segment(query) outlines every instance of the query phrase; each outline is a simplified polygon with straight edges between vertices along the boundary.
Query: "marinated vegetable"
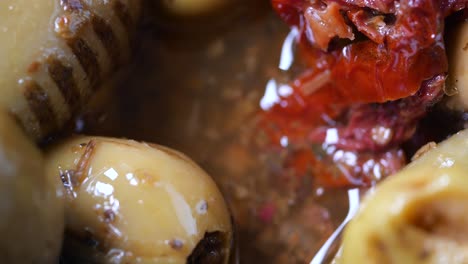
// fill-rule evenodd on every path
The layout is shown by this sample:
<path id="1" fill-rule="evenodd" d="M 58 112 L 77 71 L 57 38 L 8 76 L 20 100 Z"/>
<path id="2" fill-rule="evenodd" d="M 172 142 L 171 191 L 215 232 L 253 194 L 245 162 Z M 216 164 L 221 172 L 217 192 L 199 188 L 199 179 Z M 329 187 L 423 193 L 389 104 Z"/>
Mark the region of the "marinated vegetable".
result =
<path id="1" fill-rule="evenodd" d="M 299 151 L 312 149 L 309 160 L 311 164 L 321 163 L 312 172 L 323 186 L 368 186 L 374 184 L 380 179 L 398 171 L 406 164 L 399 154 L 404 143 L 413 137 L 420 121 L 426 114 L 428 109 L 442 98 L 444 85 L 447 77 L 448 65 L 444 42 L 444 19 L 449 15 L 466 8 L 466 1 L 373 1 L 333 1 L 273 0 L 273 6 L 284 20 L 298 29 L 298 58 L 306 66 L 302 73 L 288 85 L 288 90 L 270 107 L 261 114 L 260 129 L 272 145 L 281 146 L 281 138 L 288 138 L 289 148 L 293 145 L 300 146 Z M 291 159 L 295 162 L 297 152 L 292 152 Z M 352 158 L 342 160 L 343 153 Z"/>
<path id="2" fill-rule="evenodd" d="M 0 112 L 0 199 L 1 203 L 0 208 L 1 219 L 0 224 L 0 232 L 2 236 L 0 243 L 0 258 L 3 263 L 36 263 L 45 264 L 57 262 L 62 243 L 64 222 L 63 217 L 63 194 L 60 181 L 57 177 L 46 177 L 43 157 L 39 151 L 28 139 L 9 115 L 4 112 Z"/>
<path id="3" fill-rule="evenodd" d="M 448 38 L 449 68 L 449 76 L 447 85 L 447 89 L 450 95 L 453 95 L 451 102 L 455 109 L 468 111 L 468 19 L 461 22 L 451 30 L 449 40 Z"/>
<path id="4" fill-rule="evenodd" d="M 60 264 L 93 263 L 231 263 L 238 255 L 233 249 L 233 225 L 223 197 L 210 177 L 186 156 L 164 147 L 122 139 L 80 136 L 49 144 L 75 125 L 75 132 L 141 139 L 168 144 L 184 150 L 216 177 L 235 215 L 242 263 L 307 263 L 345 217 L 347 187 L 370 187 L 403 168 L 416 149 L 430 141 L 437 141 L 467 126 L 465 76 L 467 0 L 272 0 L 273 8 L 292 28 L 285 41 L 287 28 L 270 10 L 269 1 L 197 0 L 4 0 L 0 5 L 0 109 L 0 153 L 4 164 L 0 168 L 3 223 L 0 227 L 6 236 L 0 247 L 0 260 L 9 263 L 56 263 L 58 252 L 62 247 Z M 431 143 L 414 156 L 415 162 L 395 177 L 408 176 L 408 180 L 395 180 L 378 188 L 376 211 L 379 222 L 369 222 L 369 212 L 363 209 L 365 224 L 354 224 L 363 232 L 351 240 L 357 243 L 368 236 L 367 242 L 356 246 L 345 239 L 345 262 L 359 263 L 362 256 L 374 262 L 468 262 L 465 239 L 467 225 L 463 174 L 466 170 L 463 153 L 467 143 L 456 136 L 433 151 Z M 131 51 L 138 51 L 128 76 L 112 76 L 129 59 Z M 445 93 L 458 111 L 448 112 L 444 104 L 433 107 Z M 388 210 L 394 194 L 401 196 L 402 211 Z M 104 90 L 115 77 L 122 81 L 120 89 L 104 94 Z M 46 161 L 29 140 L 37 141 L 46 153 Z M 441 123 L 431 118 L 439 112 L 448 119 Z M 131 45 L 136 28 L 139 33 L 138 47 Z M 281 53 L 279 72 L 276 54 L 280 49 Z M 143 22 L 137 29 L 138 19 L 143 16 Z M 19 123 L 28 136 L 21 134 Z"/>
<path id="5" fill-rule="evenodd" d="M 49 150 L 47 157 L 47 172 L 50 177 L 61 177 L 67 197 L 66 202 L 66 237 L 64 249 L 65 259 L 71 263 L 227 263 L 232 254 L 233 236 L 230 215 L 222 196 L 212 179 L 192 161 L 182 154 L 164 147 L 127 140 L 91 137 L 79 137 L 68 140 Z"/>
<path id="6" fill-rule="evenodd" d="M 468 168 L 468 129 L 455 135 L 435 148 L 427 152 L 406 167 L 400 172 L 394 175 L 379 185 L 366 197 L 359 213 L 351 222 L 345 231 L 342 256 L 339 263 L 464 263 L 468 262 L 468 243 L 466 231 L 468 227 L 468 180 L 467 176 Z"/>
<path id="7" fill-rule="evenodd" d="M 140 0 L 85 1 L 81 0 L 6 0 L 0 2 L 0 58 L 0 85 L 2 94 L 0 104 L 15 114 L 31 137 L 41 139 L 59 130 L 92 96 L 97 90 L 122 63 L 128 60 L 130 48 L 130 37 L 135 29 L 140 11 Z"/>

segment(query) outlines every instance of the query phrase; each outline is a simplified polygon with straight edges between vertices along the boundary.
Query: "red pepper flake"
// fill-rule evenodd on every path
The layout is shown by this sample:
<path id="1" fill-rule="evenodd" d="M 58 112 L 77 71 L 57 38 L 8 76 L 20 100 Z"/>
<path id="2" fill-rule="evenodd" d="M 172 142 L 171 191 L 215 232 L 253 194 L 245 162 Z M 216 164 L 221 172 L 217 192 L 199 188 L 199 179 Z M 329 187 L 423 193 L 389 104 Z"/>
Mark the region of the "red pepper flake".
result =
<path id="1" fill-rule="evenodd" d="M 275 214 L 277 209 L 275 205 L 272 203 L 268 203 L 264 205 L 258 210 L 258 216 L 261 221 L 265 223 L 271 223 Z"/>

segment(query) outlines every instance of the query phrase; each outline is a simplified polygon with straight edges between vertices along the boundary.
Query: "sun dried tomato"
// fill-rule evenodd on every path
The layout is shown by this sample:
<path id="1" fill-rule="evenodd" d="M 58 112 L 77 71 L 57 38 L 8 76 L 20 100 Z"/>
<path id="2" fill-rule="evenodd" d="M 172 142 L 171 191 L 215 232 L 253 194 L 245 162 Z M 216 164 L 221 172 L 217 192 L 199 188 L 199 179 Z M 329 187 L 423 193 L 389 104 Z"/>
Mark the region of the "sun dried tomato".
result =
<path id="1" fill-rule="evenodd" d="M 389 154 L 398 150 L 402 143 L 411 138 L 415 131 L 419 120 L 425 115 L 427 108 L 440 99 L 448 67 L 443 37 L 444 20 L 449 14 L 466 8 L 467 0 L 382 0 L 378 1 L 358 0 L 272 0 L 273 6 L 283 20 L 301 32 L 298 42 L 299 50 L 298 54 L 308 67 L 302 74 L 290 84 L 292 91 L 260 116 L 259 125 L 271 142 L 277 144 L 285 137 L 293 144 L 333 145 L 336 149 L 356 154 L 356 160 L 380 160 L 385 157 L 383 164 L 392 164 L 382 174 L 391 174 L 404 165 L 401 156 Z M 358 185 L 372 184 L 371 175 L 359 173 L 360 163 L 356 165 L 356 170 L 340 171 L 341 176 L 329 172 L 342 165 L 337 160 L 333 166 L 325 166 L 324 160 L 318 157 L 316 153 L 293 152 L 286 166 L 295 169 L 299 175 L 304 173 L 304 168 L 312 166 L 317 179 L 327 186 Z M 335 131 L 336 135 L 332 142 L 327 141 L 328 131 Z"/>

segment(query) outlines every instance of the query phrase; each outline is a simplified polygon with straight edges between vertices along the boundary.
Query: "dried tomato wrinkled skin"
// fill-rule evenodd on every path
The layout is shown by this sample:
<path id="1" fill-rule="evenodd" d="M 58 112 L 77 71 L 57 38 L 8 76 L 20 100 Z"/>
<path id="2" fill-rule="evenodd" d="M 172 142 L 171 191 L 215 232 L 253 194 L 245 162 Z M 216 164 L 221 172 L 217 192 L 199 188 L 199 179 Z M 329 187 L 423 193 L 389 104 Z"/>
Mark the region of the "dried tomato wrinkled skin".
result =
<path id="1" fill-rule="evenodd" d="M 341 12 L 359 32 L 368 38 L 337 49 L 330 50 L 320 56 L 327 56 L 328 65 L 321 70 L 331 70 L 330 81 L 327 85 L 327 93 L 331 93 L 329 102 L 356 103 L 384 102 L 404 98 L 414 94 L 418 91 L 423 81 L 430 79 L 437 75 L 446 73 L 448 68 L 443 39 L 443 32 L 445 13 L 461 6 L 460 1 L 447 3 L 440 1 L 427 0 L 383 1 L 356 1 L 340 1 Z M 313 10 L 320 10 L 336 1 L 273 0 L 273 5 L 283 19 L 291 25 L 298 26 L 302 33 L 300 43 L 303 51 L 311 53 L 311 49 L 317 48 L 316 44 L 317 40 L 310 37 L 312 30 L 304 14 Z M 312 55 L 308 62 L 313 68 L 316 63 L 317 57 Z M 377 8 L 373 11 L 363 10 L 362 7 Z M 319 74 L 320 69 L 309 74 L 315 75 Z"/>
<path id="2" fill-rule="evenodd" d="M 259 125 L 274 144 L 286 136 L 291 144 L 332 145 L 335 150 L 347 151 L 356 155 L 355 169 L 337 176 L 337 167 L 343 168 L 339 163 L 331 166 L 320 166 L 322 158 L 301 153 L 295 157 L 294 152 L 285 166 L 292 167 L 301 172 L 306 160 L 316 168 L 312 173 L 326 186 L 368 185 L 373 183 L 374 175 L 359 173 L 365 170 L 365 162 L 372 161 L 373 154 L 375 164 L 393 164 L 383 170 L 384 174 L 394 173 L 404 165 L 401 155 L 389 155 L 398 150 L 402 143 L 412 137 L 419 121 L 425 114 L 427 109 L 443 96 L 442 90 L 448 68 L 443 36 L 445 18 L 452 13 L 467 8 L 467 0 L 315 0 L 272 0 L 273 7 L 284 21 L 300 30 L 298 45 L 300 58 L 308 66 L 303 74 L 290 84 L 294 92 L 263 113 Z M 383 139 L 376 139 L 375 133 L 376 127 L 388 132 Z M 327 133 L 332 128 L 339 138 L 327 143 Z M 339 4 L 339 12 L 335 11 Z"/>

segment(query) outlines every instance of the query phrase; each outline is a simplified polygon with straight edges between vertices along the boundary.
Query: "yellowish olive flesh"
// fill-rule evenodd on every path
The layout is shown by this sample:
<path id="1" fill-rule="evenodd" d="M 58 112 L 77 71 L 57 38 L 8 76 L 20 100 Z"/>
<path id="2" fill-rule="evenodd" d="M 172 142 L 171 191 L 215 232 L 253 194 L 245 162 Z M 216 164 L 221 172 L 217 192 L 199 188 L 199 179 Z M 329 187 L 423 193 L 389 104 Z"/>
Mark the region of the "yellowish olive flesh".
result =
<path id="1" fill-rule="evenodd" d="M 11 117 L 0 111 L 0 233 L 3 237 L 0 241 L 0 263 L 56 263 L 61 249 L 64 223 L 63 195 L 60 191 L 61 184 L 58 178 L 46 178 L 42 154 L 23 133 Z"/>
<path id="2" fill-rule="evenodd" d="M 50 39 L 51 35 L 47 33 L 52 31 L 52 18 L 57 9 L 58 1 L 42 0 L 33 1 L 27 0 L 4 0 L 0 2 L 0 44 L 0 83 L 0 90 L 2 94 L 0 101 L 1 106 L 10 106 L 12 101 L 19 103 L 22 96 L 21 91 L 13 88 L 18 86 L 18 82 L 22 82 L 27 81 L 22 79 L 33 61 L 40 55 L 41 50 Z"/>
<path id="3" fill-rule="evenodd" d="M 62 177 L 65 183 L 65 190 L 68 194 L 66 205 L 66 232 L 72 240 L 71 245 L 78 243 L 83 239 L 94 241 L 95 248 L 85 247 L 75 254 L 84 259 L 105 263 L 185 263 L 197 245 L 207 233 L 219 232 L 223 234 L 222 261 L 217 263 L 226 263 L 229 257 L 232 238 L 232 229 L 230 215 L 223 198 L 214 182 L 205 172 L 186 156 L 164 147 L 126 140 L 91 137 L 78 137 L 62 143 L 48 151 L 47 160 L 47 171 L 50 176 Z M 69 252 L 78 248 L 64 248 Z"/>
<path id="4" fill-rule="evenodd" d="M 452 97 L 450 101 L 450 104 L 453 108 L 464 111 L 468 111 L 468 19 L 456 25 L 454 25 L 447 40 L 447 47 L 449 62 L 449 73 L 447 87 L 449 93 Z"/>
<path id="5" fill-rule="evenodd" d="M 411 263 L 468 263 L 468 129 L 453 136 L 410 164 L 400 172 L 392 176 L 377 186 L 375 190 L 366 197 L 359 212 L 346 229 L 344 235 L 342 255 L 337 262 L 342 264 L 353 263 L 396 263 L 400 264 Z"/>
<path id="6" fill-rule="evenodd" d="M 30 137 L 39 140 L 57 132 L 73 115 L 77 114 L 102 85 L 106 83 L 120 66 L 129 61 L 131 45 L 131 37 L 136 29 L 141 7 L 141 0 L 76 0 L 72 1 L 52 0 L 1 0 L 0 5 L 0 88 L 0 105 L 15 114 Z"/>

